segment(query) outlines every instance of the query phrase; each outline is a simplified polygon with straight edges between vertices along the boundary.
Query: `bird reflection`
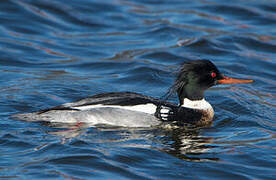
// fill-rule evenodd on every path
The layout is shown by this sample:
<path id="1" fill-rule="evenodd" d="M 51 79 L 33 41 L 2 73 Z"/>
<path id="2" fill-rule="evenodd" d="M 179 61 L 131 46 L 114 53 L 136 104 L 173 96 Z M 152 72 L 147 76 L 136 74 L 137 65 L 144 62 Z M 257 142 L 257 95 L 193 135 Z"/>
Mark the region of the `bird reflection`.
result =
<path id="1" fill-rule="evenodd" d="M 178 128 L 171 131 L 167 131 L 166 133 L 166 137 L 168 137 L 163 140 L 163 143 L 168 145 L 168 148 L 164 148 L 162 151 L 174 156 L 180 159 L 188 161 L 217 161 L 220 159 L 216 157 L 209 157 L 214 155 L 212 154 L 212 150 L 217 147 L 214 145 L 214 138 L 212 137 L 208 137 L 201 135 L 200 136 L 201 129 L 185 128 Z"/>
<path id="2" fill-rule="evenodd" d="M 103 141 L 99 140 L 103 143 L 106 142 L 126 142 L 126 144 L 120 144 L 120 146 L 137 147 L 143 147 L 142 143 L 138 145 L 130 141 L 137 139 L 147 139 L 151 141 L 161 145 L 157 149 L 161 151 L 169 154 L 183 160 L 188 161 L 194 161 L 198 162 L 205 161 L 217 161 L 220 159 L 214 156 L 215 153 L 212 153 L 217 146 L 214 145 L 215 141 L 213 137 L 207 137 L 202 135 L 202 129 L 198 128 L 190 127 L 179 127 L 167 128 L 167 126 L 163 126 L 163 128 L 126 128 L 110 126 L 100 125 L 96 127 L 97 131 L 102 132 L 111 131 L 117 135 L 124 134 L 124 136 L 116 137 L 121 139 L 115 139 L 112 137 L 104 137 Z M 43 122 L 43 125 L 54 128 L 47 132 L 48 134 L 55 135 L 61 137 L 61 143 L 66 143 L 67 141 L 82 135 L 88 135 L 90 126 L 89 124 L 81 123 L 74 124 L 62 123 L 47 123 Z M 150 146 L 147 143 L 144 148 L 152 148 L 156 149 L 156 147 Z M 127 137 L 125 135 L 127 131 Z"/>
<path id="3" fill-rule="evenodd" d="M 43 121 L 41 124 L 48 127 L 51 127 L 51 130 L 48 130 L 47 133 L 49 134 L 58 136 L 62 138 L 62 142 L 65 143 L 65 140 L 69 140 L 73 138 L 77 137 L 84 134 L 88 131 L 87 127 L 89 126 L 83 123 L 52 123 Z"/>

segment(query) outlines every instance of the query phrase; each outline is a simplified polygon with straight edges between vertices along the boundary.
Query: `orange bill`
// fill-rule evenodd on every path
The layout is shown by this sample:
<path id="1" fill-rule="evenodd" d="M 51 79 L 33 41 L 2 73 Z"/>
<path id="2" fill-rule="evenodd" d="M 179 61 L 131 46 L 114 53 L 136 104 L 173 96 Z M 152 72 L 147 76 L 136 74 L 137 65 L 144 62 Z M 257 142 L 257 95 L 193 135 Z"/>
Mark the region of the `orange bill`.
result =
<path id="1" fill-rule="evenodd" d="M 222 78 L 224 79 L 218 80 L 218 84 L 227 84 L 242 83 L 250 83 L 254 82 L 254 80 L 246 79 L 238 79 L 232 78 L 225 76 Z"/>

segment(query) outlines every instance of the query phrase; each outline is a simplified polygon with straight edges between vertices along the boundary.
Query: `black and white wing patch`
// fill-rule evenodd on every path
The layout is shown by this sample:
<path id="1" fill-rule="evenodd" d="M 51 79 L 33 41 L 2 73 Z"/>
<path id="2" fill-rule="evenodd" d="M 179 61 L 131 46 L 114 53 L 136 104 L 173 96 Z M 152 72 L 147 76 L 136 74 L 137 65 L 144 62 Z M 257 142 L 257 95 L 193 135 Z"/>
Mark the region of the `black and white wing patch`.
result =
<path id="1" fill-rule="evenodd" d="M 163 105 L 161 105 L 157 107 L 155 114 L 156 117 L 164 121 L 169 121 L 173 119 L 174 119 L 174 117 L 176 113 L 174 109 L 175 109 L 175 108 Z"/>

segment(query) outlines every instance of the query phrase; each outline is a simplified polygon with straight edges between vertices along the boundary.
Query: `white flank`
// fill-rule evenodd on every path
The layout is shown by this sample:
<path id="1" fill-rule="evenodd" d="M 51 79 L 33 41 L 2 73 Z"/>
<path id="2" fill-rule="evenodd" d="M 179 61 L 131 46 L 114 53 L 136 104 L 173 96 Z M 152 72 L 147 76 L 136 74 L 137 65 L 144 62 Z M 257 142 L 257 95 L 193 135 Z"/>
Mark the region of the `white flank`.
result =
<path id="1" fill-rule="evenodd" d="M 92 105 L 84 106 L 74 107 L 74 109 L 83 110 L 87 110 L 97 108 L 118 108 L 128 110 L 141 112 L 150 114 L 154 114 L 156 110 L 156 105 L 149 103 L 148 104 L 136 105 L 132 106 L 128 106 L 112 105 L 101 105 L 103 104 Z"/>
<path id="2" fill-rule="evenodd" d="M 195 100 L 193 101 L 187 98 L 184 98 L 183 104 L 182 107 L 190 108 L 194 109 L 198 109 L 207 110 L 213 109 L 211 105 L 204 99 L 200 100 Z"/>

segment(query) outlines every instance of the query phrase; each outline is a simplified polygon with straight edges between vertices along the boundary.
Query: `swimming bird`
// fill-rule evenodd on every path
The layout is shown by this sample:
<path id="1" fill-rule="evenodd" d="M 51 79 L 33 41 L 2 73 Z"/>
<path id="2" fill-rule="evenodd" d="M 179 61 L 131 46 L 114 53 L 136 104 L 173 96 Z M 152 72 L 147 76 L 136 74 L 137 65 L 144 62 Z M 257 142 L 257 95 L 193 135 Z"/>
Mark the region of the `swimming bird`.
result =
<path id="1" fill-rule="evenodd" d="M 80 123 L 78 122 L 88 123 L 94 125 L 103 124 L 119 126 L 136 127 L 145 127 L 154 126 L 164 122 L 173 122 L 179 125 L 182 125 L 187 123 L 199 126 L 211 124 L 214 115 L 214 111 L 211 105 L 204 99 L 204 92 L 210 87 L 221 84 L 240 83 L 250 83 L 254 80 L 244 79 L 237 79 L 228 77 L 222 74 L 212 62 L 208 60 L 194 60 L 183 63 L 174 83 L 170 89 L 170 94 L 176 93 L 180 104 L 176 104 L 159 99 L 132 92 L 115 92 L 98 94 L 72 103 L 67 103 L 51 108 L 32 113 L 18 114 L 16 117 L 20 119 L 31 121 L 43 121 L 63 123 Z"/>

